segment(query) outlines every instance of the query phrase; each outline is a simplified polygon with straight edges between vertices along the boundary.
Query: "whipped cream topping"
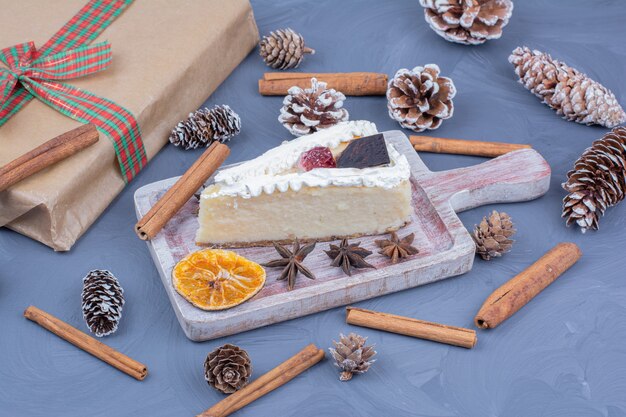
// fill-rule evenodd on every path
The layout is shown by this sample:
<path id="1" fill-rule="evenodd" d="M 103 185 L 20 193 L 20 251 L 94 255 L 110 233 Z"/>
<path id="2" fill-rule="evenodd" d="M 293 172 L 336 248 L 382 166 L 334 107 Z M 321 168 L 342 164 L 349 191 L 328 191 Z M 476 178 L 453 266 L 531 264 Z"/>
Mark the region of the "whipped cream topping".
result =
<path id="1" fill-rule="evenodd" d="M 358 186 L 392 188 L 409 179 L 410 175 L 410 166 L 405 156 L 400 154 L 391 144 L 387 144 L 390 161 L 390 165 L 362 169 L 350 168 L 316 168 L 306 172 L 293 172 L 301 154 L 317 146 L 325 146 L 332 149 L 343 143 L 352 141 L 357 136 L 368 136 L 377 133 L 375 124 L 367 121 L 352 121 L 341 123 L 330 128 L 292 140 L 268 151 L 256 158 L 220 172 L 215 177 L 216 188 L 210 187 L 203 192 L 202 198 L 212 198 L 220 196 L 239 196 L 245 198 L 256 197 L 262 193 L 271 194 L 276 191 L 285 192 L 289 190 L 298 191 L 304 186 L 312 187 L 341 186 Z"/>

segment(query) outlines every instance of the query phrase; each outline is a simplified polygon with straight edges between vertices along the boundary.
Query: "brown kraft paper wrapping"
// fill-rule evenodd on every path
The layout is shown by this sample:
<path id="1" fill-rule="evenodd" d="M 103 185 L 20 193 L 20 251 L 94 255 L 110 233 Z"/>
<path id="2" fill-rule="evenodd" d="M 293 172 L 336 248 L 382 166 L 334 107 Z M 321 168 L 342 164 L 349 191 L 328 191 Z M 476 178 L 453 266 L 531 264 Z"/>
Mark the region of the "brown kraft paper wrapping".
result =
<path id="1" fill-rule="evenodd" d="M 136 0 L 93 43 L 108 40 L 112 45 L 113 61 L 109 69 L 93 75 L 65 81 L 70 84 L 111 100 L 131 111 L 139 122 L 148 158 L 152 158 L 164 145 L 173 126 L 202 104 L 206 99 L 257 44 L 259 36 L 249 0 Z M 110 139 L 101 133 L 98 143 L 22 181 L 0 194 L 0 224 L 41 242 L 59 251 L 69 250 L 125 186 Z M 65 0 L 61 2 L 42 2 L 38 0 L 0 0 L 4 12 L 0 16 L 0 49 L 32 40 L 39 48 L 85 4 L 87 0 Z M 0 128 L 0 167 L 55 136 L 79 126 L 77 122 L 57 112 L 37 100 L 33 100 Z"/>

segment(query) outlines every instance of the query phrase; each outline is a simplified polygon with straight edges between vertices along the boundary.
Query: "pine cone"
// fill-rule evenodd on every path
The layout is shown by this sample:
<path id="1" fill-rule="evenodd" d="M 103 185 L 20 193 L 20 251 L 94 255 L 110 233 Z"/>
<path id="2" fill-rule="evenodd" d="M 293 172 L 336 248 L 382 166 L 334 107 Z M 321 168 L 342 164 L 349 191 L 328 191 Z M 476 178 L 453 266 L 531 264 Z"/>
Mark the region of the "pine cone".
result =
<path id="1" fill-rule="evenodd" d="M 611 128 L 626 121 L 626 114 L 611 91 L 580 72 L 553 58 L 549 55 L 536 50 L 531 50 L 526 46 L 516 48 L 509 57 L 509 62 L 514 65 L 516 74 L 521 78 L 519 82 L 565 119 L 586 125 L 596 124 Z"/>
<path id="2" fill-rule="evenodd" d="M 439 127 L 444 119 L 452 117 L 454 109 L 452 99 L 456 93 L 454 84 L 450 78 L 439 76 L 440 70 L 436 64 L 429 64 L 424 67 L 416 67 L 411 70 L 405 69 L 398 70 L 393 79 L 389 81 L 387 92 L 388 105 L 387 105 L 390 117 L 399 122 L 402 127 L 419 132 L 429 129 L 433 130 Z"/>
<path id="3" fill-rule="evenodd" d="M 305 46 L 303 37 L 289 28 L 273 31 L 268 36 L 264 36 L 260 43 L 260 54 L 266 64 L 272 68 L 283 70 L 293 68 L 297 68 L 304 58 L 304 54 L 314 54 L 316 51 Z"/>
<path id="4" fill-rule="evenodd" d="M 487 220 L 485 216 L 479 225 L 476 226 L 472 236 L 476 244 L 476 253 L 481 256 L 483 260 L 489 260 L 493 257 L 499 257 L 510 250 L 514 241 L 510 239 L 516 231 L 510 217 L 504 212 L 500 213 L 494 210 Z"/>
<path id="5" fill-rule="evenodd" d="M 333 341 L 335 348 L 328 348 L 335 361 L 335 365 L 341 369 L 340 380 L 347 381 L 351 379 L 354 373 L 365 373 L 376 359 L 370 359 L 377 353 L 372 346 L 365 346 L 366 338 L 351 332 L 347 337 L 340 333 L 340 342 Z"/>
<path id="6" fill-rule="evenodd" d="M 200 109 L 190 114 L 187 119 L 178 123 L 171 133 L 169 139 L 172 144 L 176 146 L 182 146 L 185 150 L 195 149 L 201 146 L 206 147 L 210 145 L 213 141 L 219 141 L 223 143 L 239 133 L 241 128 L 241 121 L 239 115 L 226 105 L 216 106 L 211 109 L 207 108 Z"/>
<path id="7" fill-rule="evenodd" d="M 569 194 L 563 199 L 563 210 L 562 217 L 565 217 L 568 226 L 575 222 L 579 225 L 583 233 L 590 229 L 597 230 L 599 218 L 603 215 L 606 208 L 615 205 L 625 198 L 626 190 L 626 127 L 617 127 L 592 144 L 575 163 L 574 169 L 568 172 L 568 180 L 562 186 Z"/>
<path id="8" fill-rule="evenodd" d="M 225 344 L 208 354 L 204 364 L 205 379 L 210 386 L 226 394 L 232 393 L 240 389 L 246 385 L 252 372 L 252 368 L 250 363 L 250 359 L 246 351 L 232 344 Z"/>
<path id="9" fill-rule="evenodd" d="M 91 331 L 98 337 L 106 336 L 113 333 L 117 330 L 119 321 L 122 315 L 122 308 L 125 302 L 123 294 L 123 290 L 118 281 L 112 273 L 106 270 L 92 270 L 83 279 L 82 302 L 83 317 Z"/>
<path id="10" fill-rule="evenodd" d="M 513 11 L 513 3 L 509 0 L 449 0 L 445 1 L 435 0 L 420 0 L 420 4 L 424 7 L 425 19 L 434 31 L 448 41 L 470 45 L 482 44 L 487 40 L 500 38 L 502 34 L 502 29 L 507 25 Z"/>
<path id="11" fill-rule="evenodd" d="M 288 94 L 283 101 L 283 105 L 278 119 L 293 135 L 298 136 L 306 135 L 322 129 L 330 127 L 340 122 L 347 121 L 349 117 L 349 113 L 346 109 L 342 108 L 345 98 L 344 94 L 333 89 L 327 89 L 327 83 L 311 78 L 311 89 L 303 89 L 297 86 L 292 87 L 288 90 Z"/>

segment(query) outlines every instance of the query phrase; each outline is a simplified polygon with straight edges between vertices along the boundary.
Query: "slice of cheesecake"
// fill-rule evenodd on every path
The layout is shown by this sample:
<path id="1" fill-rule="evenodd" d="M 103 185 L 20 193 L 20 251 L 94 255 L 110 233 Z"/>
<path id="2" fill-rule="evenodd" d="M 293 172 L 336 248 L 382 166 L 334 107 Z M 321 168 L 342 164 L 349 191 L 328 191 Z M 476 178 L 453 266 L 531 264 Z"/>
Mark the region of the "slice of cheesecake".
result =
<path id="1" fill-rule="evenodd" d="M 200 198 L 199 227 L 196 238 L 198 245 L 237 247 L 270 245 L 272 241 L 311 240 L 332 240 L 336 238 L 379 234 L 399 229 L 409 221 L 412 210 L 411 202 L 410 169 L 407 159 L 390 144 L 386 143 L 382 134 L 378 134 L 373 123 L 365 121 L 345 122 L 324 130 L 286 142 L 254 159 L 221 171 L 215 176 L 215 182 L 203 191 Z"/>

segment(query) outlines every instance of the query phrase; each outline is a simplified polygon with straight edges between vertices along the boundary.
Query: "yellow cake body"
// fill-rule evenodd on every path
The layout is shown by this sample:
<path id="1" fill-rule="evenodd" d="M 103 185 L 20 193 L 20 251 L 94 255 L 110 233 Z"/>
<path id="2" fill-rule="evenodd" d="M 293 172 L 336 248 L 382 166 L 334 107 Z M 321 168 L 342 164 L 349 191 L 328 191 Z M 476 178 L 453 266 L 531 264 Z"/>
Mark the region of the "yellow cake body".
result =
<path id="1" fill-rule="evenodd" d="M 411 198 L 410 169 L 405 157 L 387 143 L 391 163 L 387 166 L 361 169 L 347 168 L 316 168 L 307 172 L 298 172 L 297 161 L 300 155 L 315 146 L 326 146 L 335 154 L 339 154 L 353 140 L 376 133 L 375 125 L 369 122 L 358 121 L 345 123 L 315 134 L 301 137 L 271 150 L 257 158 L 219 173 L 214 184 L 205 189 L 200 197 L 199 225 L 196 240 L 199 245 L 234 247 L 269 245 L 272 241 L 309 240 L 328 240 L 341 237 L 379 234 L 398 229 L 410 221 L 412 210 Z"/>
<path id="2" fill-rule="evenodd" d="M 232 247 L 249 246 L 254 243 L 267 244 L 276 241 L 299 239 L 329 240 L 335 237 L 379 234 L 400 228 L 409 221 L 411 213 L 411 186 L 407 181 L 399 186 L 389 189 L 374 187 L 306 187 L 297 192 L 290 190 L 282 193 L 262 194 L 254 198 L 223 196 L 204 200 L 199 213 L 201 227 L 197 235 L 197 243 Z"/>

